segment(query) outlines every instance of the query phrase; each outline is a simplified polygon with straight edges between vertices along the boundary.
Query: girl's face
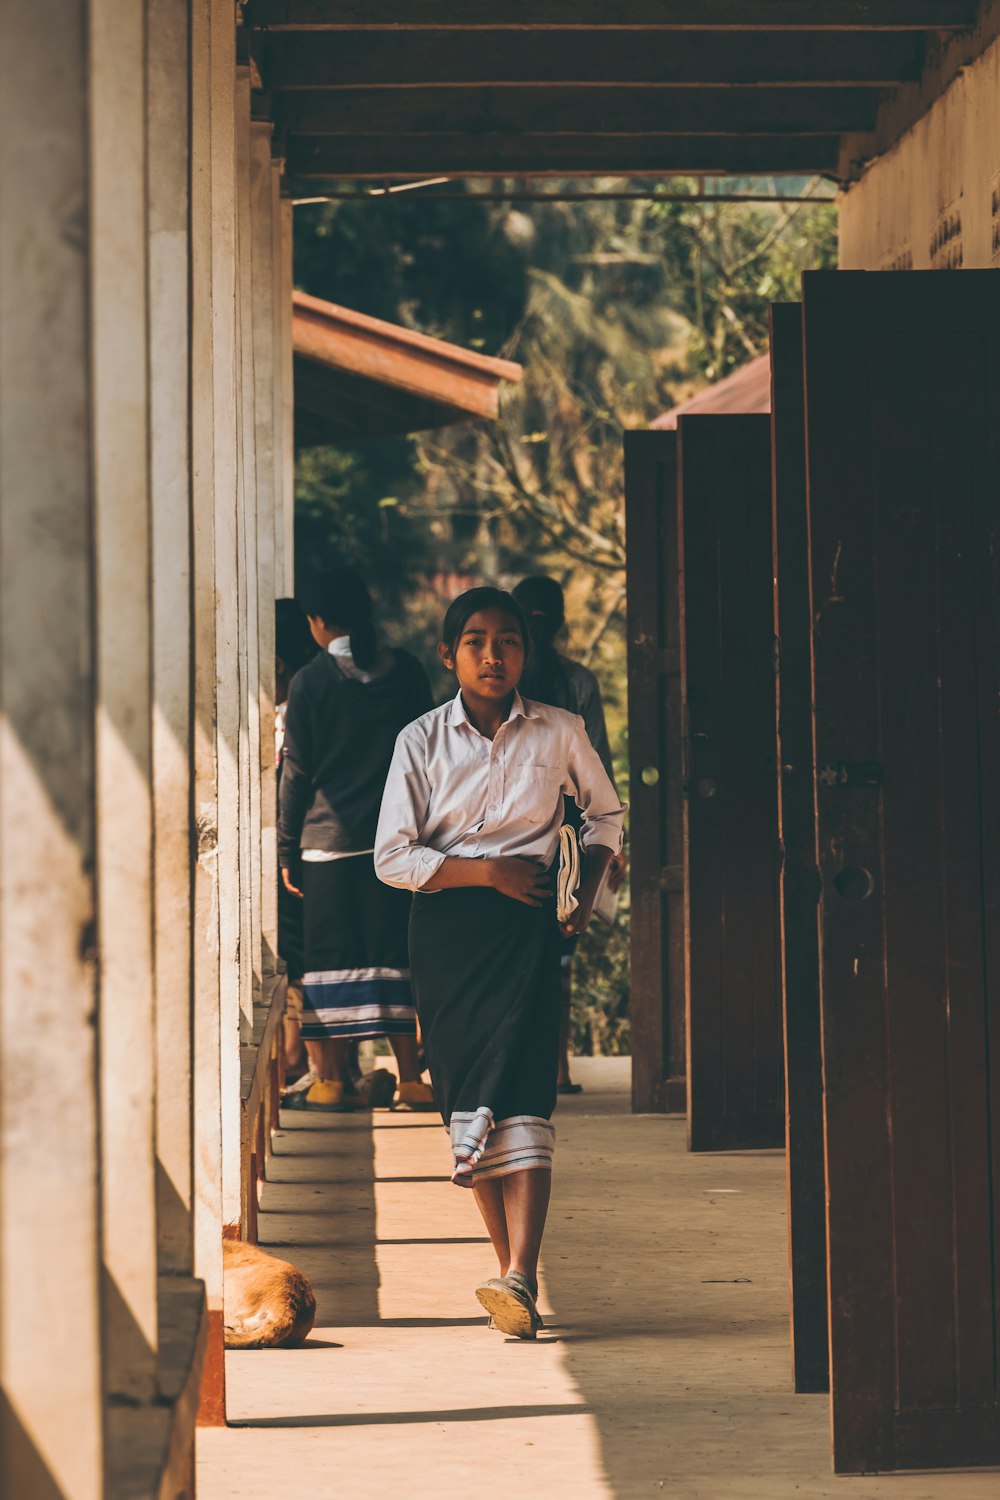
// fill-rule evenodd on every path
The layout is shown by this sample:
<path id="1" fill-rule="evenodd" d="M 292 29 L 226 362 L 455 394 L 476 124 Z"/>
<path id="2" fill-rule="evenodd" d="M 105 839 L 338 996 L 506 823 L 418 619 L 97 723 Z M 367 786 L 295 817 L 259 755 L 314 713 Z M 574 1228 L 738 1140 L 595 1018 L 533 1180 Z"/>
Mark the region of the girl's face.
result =
<path id="1" fill-rule="evenodd" d="M 495 701 L 513 693 L 524 670 L 526 649 L 521 630 L 515 618 L 502 609 L 485 609 L 474 614 L 469 618 L 456 642 L 440 644 L 439 651 L 442 660 L 449 669 L 455 671 L 461 690 L 471 697 Z"/>

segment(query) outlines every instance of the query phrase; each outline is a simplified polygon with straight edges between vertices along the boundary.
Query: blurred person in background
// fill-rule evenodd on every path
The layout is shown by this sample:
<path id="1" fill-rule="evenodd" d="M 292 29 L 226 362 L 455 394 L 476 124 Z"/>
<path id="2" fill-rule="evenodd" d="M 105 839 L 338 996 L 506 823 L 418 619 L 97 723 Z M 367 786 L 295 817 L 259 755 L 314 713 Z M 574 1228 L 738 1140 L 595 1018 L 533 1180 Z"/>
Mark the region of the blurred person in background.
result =
<path id="1" fill-rule="evenodd" d="M 286 968 L 287 996 L 284 1026 L 284 1053 L 286 1080 L 291 1081 L 309 1074 L 301 1034 L 303 954 L 302 901 L 286 888 L 279 871 L 278 888 L 278 953 Z M 317 650 L 305 614 L 293 598 L 284 598 L 276 600 L 275 629 L 275 734 L 277 793 L 279 798 L 286 711 L 290 684 L 297 671 L 307 663 Z"/>
<path id="2" fill-rule="evenodd" d="M 399 1069 L 398 1104 L 413 1109 L 433 1109 L 433 1091 L 421 1078 L 407 947 L 410 893 L 391 889 L 375 878 L 373 854 L 379 807 L 397 733 L 432 706 L 427 674 L 414 656 L 379 643 L 369 590 L 355 571 L 341 566 L 318 575 L 304 591 L 302 602 L 318 652 L 290 684 L 285 721 L 278 823 L 279 862 L 285 891 L 303 902 L 303 1006 L 301 1031 L 315 1079 L 304 1093 L 307 1109 L 348 1110 L 376 1101 L 356 1089 L 351 1067 L 351 1043 L 364 1039 L 388 1038 Z"/>
<path id="3" fill-rule="evenodd" d="M 600 688 L 596 676 L 588 667 L 560 653 L 555 644 L 565 628 L 565 601 L 562 586 L 549 576 L 534 576 L 523 579 L 511 592 L 525 612 L 531 639 L 531 652 L 521 683 L 522 696 L 581 715 L 586 733 L 612 783 L 615 779 Z M 572 1001 L 572 971 L 578 936 L 574 935 L 563 939 L 560 972 L 562 1000 L 557 1091 L 562 1095 L 582 1092 L 582 1085 L 572 1082 L 569 1061 L 569 1036 Z M 625 877 L 627 863 L 624 850 L 613 857 L 606 880 L 611 890 L 617 892 Z M 579 831 L 580 817 L 576 804 L 566 798 L 566 822 Z"/>

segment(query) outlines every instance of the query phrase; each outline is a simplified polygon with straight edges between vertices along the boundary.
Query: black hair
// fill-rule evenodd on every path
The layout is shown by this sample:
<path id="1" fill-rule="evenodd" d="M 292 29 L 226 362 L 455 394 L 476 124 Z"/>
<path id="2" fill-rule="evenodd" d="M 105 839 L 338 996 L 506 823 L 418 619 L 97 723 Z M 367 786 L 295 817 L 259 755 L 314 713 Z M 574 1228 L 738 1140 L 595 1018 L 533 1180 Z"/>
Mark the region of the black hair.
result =
<path id="1" fill-rule="evenodd" d="M 307 583 L 302 592 L 303 607 L 308 615 L 322 620 L 328 628 L 334 625 L 345 627 L 349 633 L 350 647 L 355 664 L 363 670 L 374 666 L 377 652 L 372 600 L 366 584 L 352 568 L 340 566 L 315 574 Z"/>
<path id="2" fill-rule="evenodd" d="M 527 618 L 533 654 L 522 678 L 521 688 L 523 696 L 559 707 L 567 707 L 569 703 L 568 680 L 554 643 L 565 622 L 565 606 L 563 589 L 555 579 L 545 576 L 536 576 L 523 579 L 513 590 L 513 596 L 521 606 Z"/>
<path id="3" fill-rule="evenodd" d="M 470 617 L 483 610 L 500 610 L 510 614 L 516 621 L 524 642 L 526 653 L 530 651 L 531 637 L 527 619 L 521 606 L 512 594 L 492 586 L 481 586 L 466 591 L 453 600 L 446 612 L 442 628 L 442 642 L 453 656 Z"/>
<path id="4" fill-rule="evenodd" d="M 275 601 L 275 654 L 283 663 L 289 678 L 303 666 L 316 651 L 316 644 L 311 634 L 306 616 L 298 602 L 292 598 L 281 598 Z"/>

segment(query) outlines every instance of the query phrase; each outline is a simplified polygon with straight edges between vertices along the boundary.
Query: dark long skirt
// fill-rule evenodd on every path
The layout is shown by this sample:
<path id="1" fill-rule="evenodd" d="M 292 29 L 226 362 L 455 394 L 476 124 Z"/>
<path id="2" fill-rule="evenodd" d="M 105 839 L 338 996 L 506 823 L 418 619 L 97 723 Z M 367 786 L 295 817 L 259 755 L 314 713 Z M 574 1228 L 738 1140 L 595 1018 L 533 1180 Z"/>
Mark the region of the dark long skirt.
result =
<path id="1" fill-rule="evenodd" d="M 407 953 L 407 926 L 411 899 L 409 893 L 385 886 L 376 877 L 371 853 L 329 862 L 303 862 L 301 866 L 303 898 L 304 954 L 302 1038 L 309 1040 L 373 1038 L 416 1035 L 416 1024 Z"/>
<path id="2" fill-rule="evenodd" d="M 560 1007 L 560 937 L 552 902 L 535 909 L 490 889 L 462 888 L 414 897 L 410 920 L 410 967 L 426 1056 L 438 1104 L 451 1133 L 456 1182 L 463 1184 L 532 1167 L 550 1167 L 555 1133 L 550 1121 L 555 1107 Z"/>
<path id="3" fill-rule="evenodd" d="M 293 982 L 301 981 L 304 970 L 303 904 L 302 898 L 289 892 L 285 886 L 279 869 L 277 889 L 278 905 L 278 926 L 277 931 L 278 955 L 285 962 L 288 981 Z"/>

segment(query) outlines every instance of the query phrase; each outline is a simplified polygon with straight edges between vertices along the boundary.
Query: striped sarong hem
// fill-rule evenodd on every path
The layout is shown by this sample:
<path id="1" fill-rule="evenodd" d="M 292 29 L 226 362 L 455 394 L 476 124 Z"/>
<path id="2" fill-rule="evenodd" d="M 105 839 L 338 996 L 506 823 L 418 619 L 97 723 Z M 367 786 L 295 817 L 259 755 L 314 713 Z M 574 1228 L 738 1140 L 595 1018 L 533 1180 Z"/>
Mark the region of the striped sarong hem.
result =
<path id="1" fill-rule="evenodd" d="M 353 1039 L 416 1035 L 416 1016 L 408 970 L 382 967 L 368 967 L 334 970 L 314 970 L 304 974 L 302 982 L 303 998 L 302 1035 L 305 1040 L 320 1040 L 333 1037 Z"/>
<path id="2" fill-rule="evenodd" d="M 472 1187 L 478 1182 L 530 1169 L 552 1170 L 556 1130 L 551 1121 L 535 1116 L 523 1115 L 501 1120 L 494 1125 L 492 1113 L 487 1107 L 480 1107 L 476 1112 L 454 1112 L 451 1117 L 450 1130 L 454 1163 L 452 1182 L 462 1187 Z"/>

